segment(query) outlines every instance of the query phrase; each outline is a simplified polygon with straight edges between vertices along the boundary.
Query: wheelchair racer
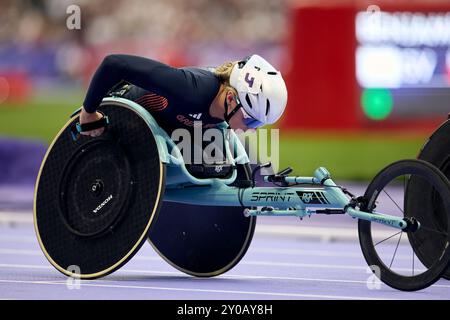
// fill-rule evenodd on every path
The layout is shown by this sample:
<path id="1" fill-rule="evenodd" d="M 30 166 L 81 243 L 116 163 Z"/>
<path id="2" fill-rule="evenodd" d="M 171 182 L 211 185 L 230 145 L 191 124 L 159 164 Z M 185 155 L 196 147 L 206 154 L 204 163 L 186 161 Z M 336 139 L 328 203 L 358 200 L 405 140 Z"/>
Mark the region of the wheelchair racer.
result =
<path id="1" fill-rule="evenodd" d="M 161 127 L 168 132 L 178 128 L 192 128 L 195 121 L 201 121 L 203 128 L 213 127 L 225 120 L 232 129 L 248 130 L 275 123 L 282 115 L 287 103 L 287 88 L 280 72 L 259 55 L 254 54 L 241 61 L 228 62 L 216 68 L 203 68 L 193 67 L 175 68 L 151 59 L 136 56 L 115 54 L 107 56 L 96 71 L 89 86 L 80 115 L 80 123 L 85 124 L 102 119 L 102 114 L 96 111 L 102 100 L 114 87 L 121 83 L 127 83 L 121 88 L 132 94 L 125 97 L 141 105 L 149 111 Z M 101 135 L 105 128 L 82 132 L 82 134 L 94 137 Z"/>

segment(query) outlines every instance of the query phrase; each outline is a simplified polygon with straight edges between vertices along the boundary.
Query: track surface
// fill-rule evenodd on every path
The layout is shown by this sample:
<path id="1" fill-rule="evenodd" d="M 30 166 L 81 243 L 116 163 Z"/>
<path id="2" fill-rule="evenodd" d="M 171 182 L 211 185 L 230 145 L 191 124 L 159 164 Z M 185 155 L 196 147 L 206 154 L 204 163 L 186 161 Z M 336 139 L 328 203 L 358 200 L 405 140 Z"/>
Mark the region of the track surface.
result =
<path id="1" fill-rule="evenodd" d="M 258 299 L 437 299 L 450 299 L 450 281 L 441 280 L 433 286 L 419 292 L 412 293 L 396 291 L 383 284 L 377 285 L 369 273 L 353 231 L 356 231 L 356 221 L 347 222 L 346 227 L 338 226 L 334 231 L 354 230 L 342 241 L 323 241 L 328 238 L 300 237 L 293 233 L 289 236 L 281 236 L 266 232 L 267 228 L 283 230 L 287 225 L 274 228 L 269 221 L 262 218 L 249 251 L 242 261 L 231 271 L 218 277 L 202 279 L 190 277 L 172 268 L 155 253 L 149 244 L 145 244 L 135 257 L 119 271 L 102 279 L 91 281 L 82 281 L 79 288 L 72 288 L 78 285 L 62 275 L 49 264 L 39 249 L 32 224 L 0 225 L 0 299 L 186 299 L 190 300 L 229 299 L 247 300 Z M 291 229 L 300 226 L 293 217 L 289 222 Z M 313 230 L 317 225 L 305 223 L 305 230 Z"/>

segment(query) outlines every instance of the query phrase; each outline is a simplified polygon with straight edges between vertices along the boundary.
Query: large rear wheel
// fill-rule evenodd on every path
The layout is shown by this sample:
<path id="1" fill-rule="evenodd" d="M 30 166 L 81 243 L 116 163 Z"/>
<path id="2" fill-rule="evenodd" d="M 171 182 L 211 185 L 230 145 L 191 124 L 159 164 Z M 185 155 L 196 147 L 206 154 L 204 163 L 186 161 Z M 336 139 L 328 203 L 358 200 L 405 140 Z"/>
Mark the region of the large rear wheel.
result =
<path id="1" fill-rule="evenodd" d="M 160 212 L 149 234 L 149 242 L 161 257 L 178 270 L 197 277 L 210 277 L 222 274 L 233 268 L 244 256 L 251 243 L 256 223 L 256 217 L 245 217 L 241 207 L 202 206 L 168 202 L 164 202 Z M 249 165 L 238 165 L 238 181 L 248 181 L 251 173 Z"/>
<path id="2" fill-rule="evenodd" d="M 103 102 L 99 109 L 111 119 L 108 130 L 99 137 L 80 136 L 77 140 L 72 137 L 73 128 L 78 121 L 78 117 L 73 117 L 59 133 L 49 148 L 41 167 L 36 185 L 36 192 L 34 202 L 34 223 L 39 244 L 46 258 L 58 270 L 68 276 L 78 276 L 83 279 L 93 279 L 105 276 L 120 268 L 134 256 L 145 241 L 151 226 L 159 212 L 165 185 L 165 166 L 160 160 L 155 138 L 142 113 L 122 102 Z"/>
<path id="3" fill-rule="evenodd" d="M 424 145 L 417 158 L 433 164 L 450 180 L 450 120 L 448 120 L 435 131 Z M 420 197 L 424 198 L 424 194 L 427 194 L 429 198 L 423 202 L 423 206 L 427 206 L 427 211 L 433 212 L 433 218 L 436 224 L 442 224 L 442 220 L 446 218 L 442 216 L 441 203 L 437 201 L 433 197 L 433 193 L 428 192 L 424 193 L 421 186 L 416 184 L 411 184 L 408 189 L 408 192 L 406 196 L 409 199 L 414 199 Z M 413 241 L 412 245 L 417 248 L 418 254 L 425 263 L 431 259 L 436 254 L 432 248 L 430 248 L 430 253 L 419 248 L 420 243 L 416 241 Z M 418 207 L 411 206 L 410 209 L 411 214 L 418 215 L 420 214 Z M 445 279 L 450 280 L 450 269 L 449 267 L 443 276 Z"/>

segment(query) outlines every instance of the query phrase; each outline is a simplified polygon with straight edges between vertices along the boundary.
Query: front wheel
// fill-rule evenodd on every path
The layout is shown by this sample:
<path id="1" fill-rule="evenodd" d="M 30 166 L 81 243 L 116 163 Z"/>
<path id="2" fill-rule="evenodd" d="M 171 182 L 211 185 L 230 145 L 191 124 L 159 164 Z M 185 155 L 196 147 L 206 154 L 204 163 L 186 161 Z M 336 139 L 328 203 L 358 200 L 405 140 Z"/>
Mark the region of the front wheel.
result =
<path id="1" fill-rule="evenodd" d="M 393 163 L 385 168 L 372 180 L 364 195 L 365 202 L 360 209 L 367 212 L 377 212 L 409 219 L 415 218 L 420 225 L 418 229 L 406 231 L 397 229 L 374 222 L 359 220 L 358 229 L 361 248 L 365 258 L 372 271 L 386 284 L 399 290 L 412 291 L 423 289 L 435 283 L 443 274 L 446 270 L 450 260 L 450 235 L 449 231 L 450 211 L 450 183 L 446 176 L 434 166 L 424 161 L 416 160 L 404 160 Z M 441 221 L 437 225 L 433 216 L 435 213 L 428 210 L 425 201 L 431 197 L 426 193 L 432 193 L 432 198 L 439 203 Z M 412 185 L 420 185 L 423 194 L 413 200 L 407 197 L 408 189 Z M 425 262 L 417 248 L 420 239 L 421 252 L 428 251 L 433 247 L 433 255 Z M 421 208 L 421 215 L 415 216 L 411 208 Z"/>

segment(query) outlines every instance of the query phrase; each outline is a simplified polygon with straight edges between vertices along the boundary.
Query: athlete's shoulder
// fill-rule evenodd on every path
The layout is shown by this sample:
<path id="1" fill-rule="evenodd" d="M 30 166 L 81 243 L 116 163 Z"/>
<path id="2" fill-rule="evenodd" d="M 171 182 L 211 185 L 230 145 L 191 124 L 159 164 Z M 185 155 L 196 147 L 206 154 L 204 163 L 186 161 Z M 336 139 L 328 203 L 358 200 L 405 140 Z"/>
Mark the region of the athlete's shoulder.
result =
<path id="1" fill-rule="evenodd" d="M 213 71 L 207 68 L 201 67 L 184 67 L 179 69 L 184 71 L 186 76 L 186 80 L 191 82 L 193 88 L 196 92 L 197 95 L 205 95 L 209 98 L 216 95 L 218 90 L 220 86 L 220 81 Z"/>
<path id="2" fill-rule="evenodd" d="M 189 66 L 180 68 L 182 70 L 191 74 L 195 76 L 209 78 L 217 78 L 217 77 L 214 72 L 215 69 L 214 68 L 206 67 L 198 67 Z"/>

